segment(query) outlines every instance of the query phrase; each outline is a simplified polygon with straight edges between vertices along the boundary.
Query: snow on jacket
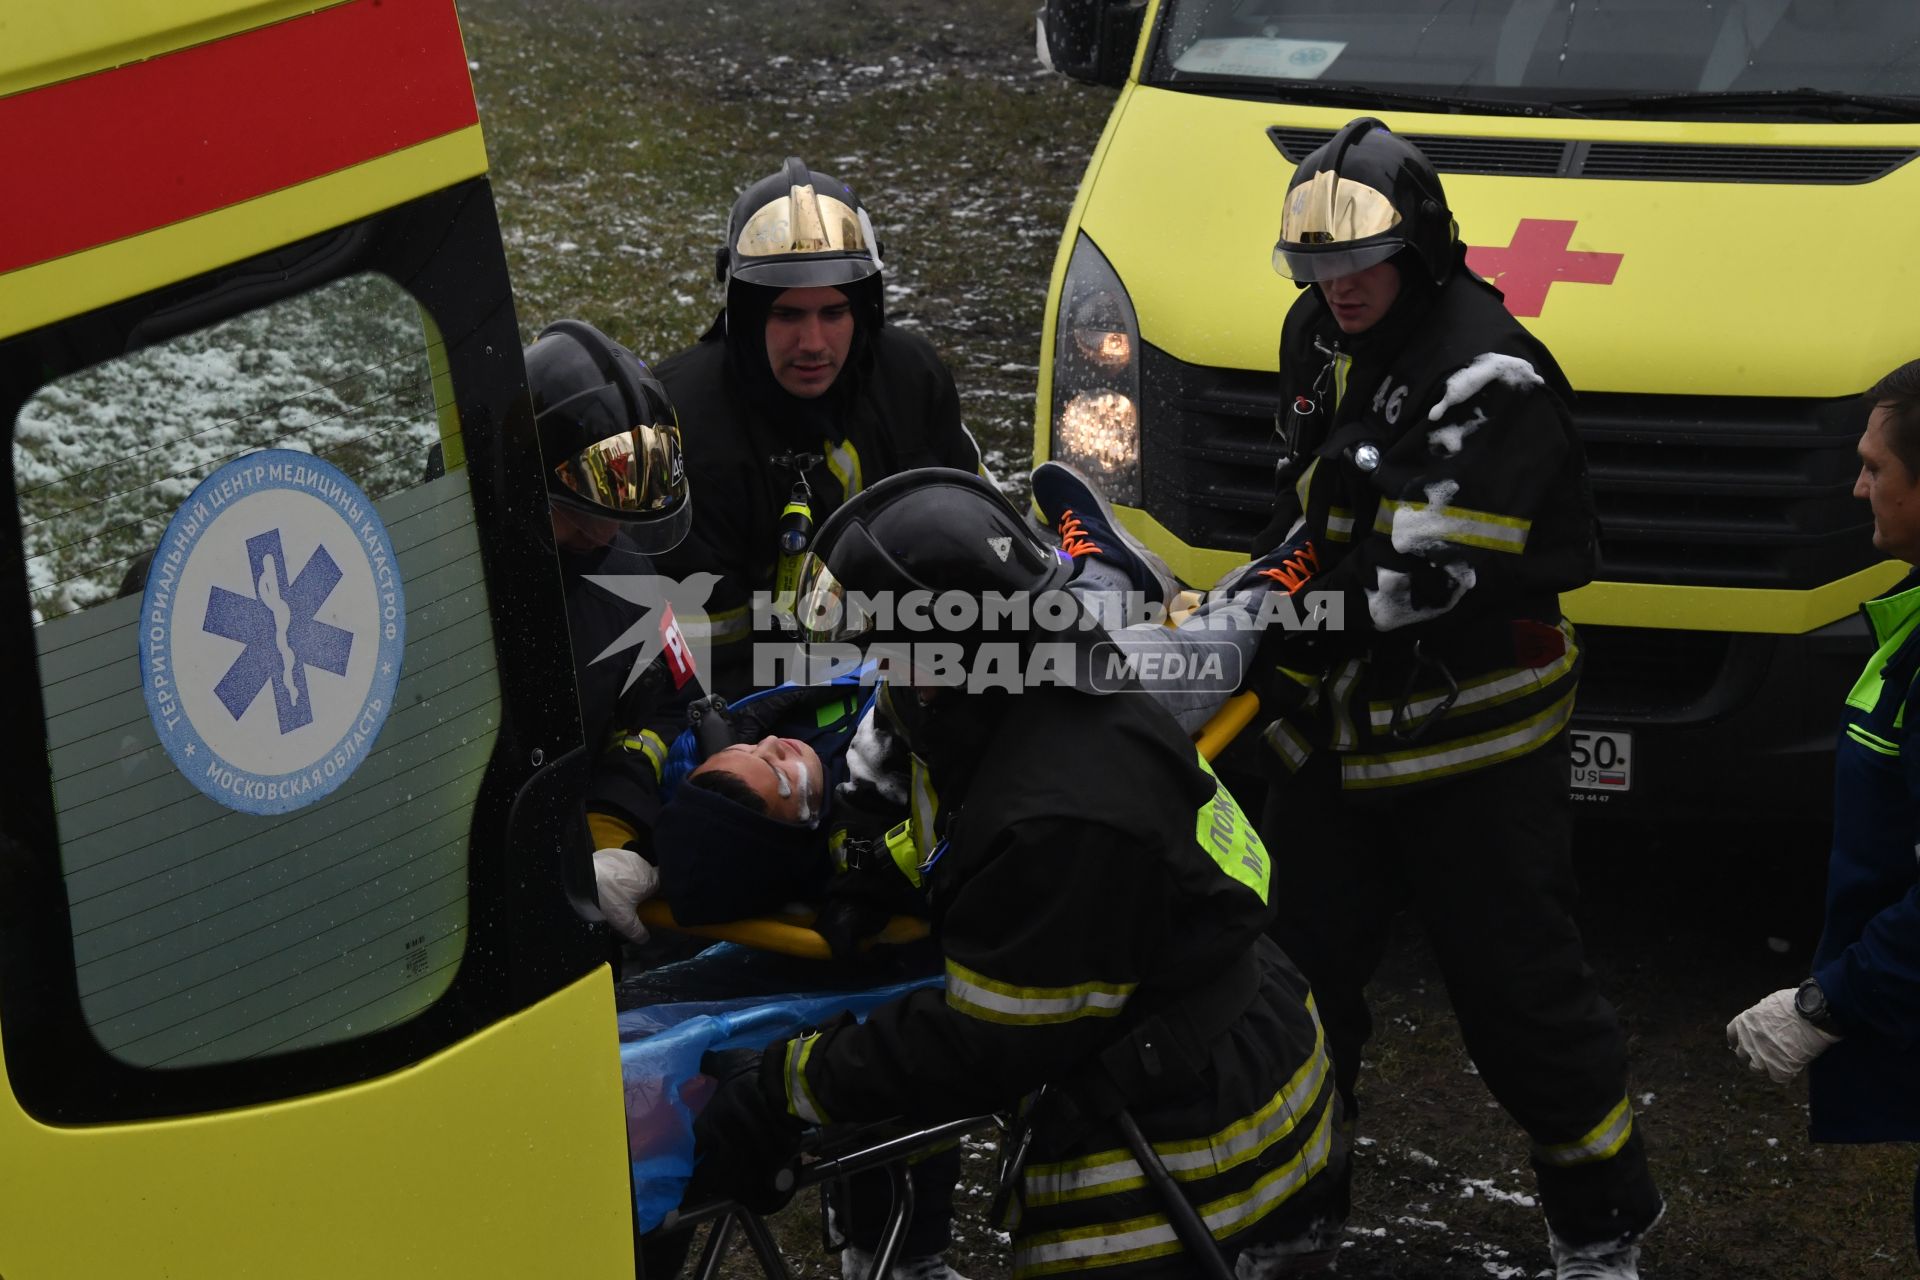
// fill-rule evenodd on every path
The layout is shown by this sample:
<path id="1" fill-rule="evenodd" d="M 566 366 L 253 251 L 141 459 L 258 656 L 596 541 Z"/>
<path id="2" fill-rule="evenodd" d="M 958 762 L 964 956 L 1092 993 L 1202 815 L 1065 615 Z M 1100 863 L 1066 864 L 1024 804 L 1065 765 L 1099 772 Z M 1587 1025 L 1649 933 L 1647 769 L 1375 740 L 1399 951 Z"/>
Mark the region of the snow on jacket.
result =
<path id="1" fill-rule="evenodd" d="M 1315 748 L 1340 752 L 1343 787 L 1361 789 L 1429 781 L 1522 755 L 1555 738 L 1571 714 L 1581 655 L 1572 629 L 1561 617 L 1557 594 L 1590 581 L 1596 562 L 1595 520 L 1582 450 L 1566 408 L 1572 392 L 1548 351 L 1504 310 L 1499 293 L 1461 266 L 1442 287 L 1411 280 L 1386 318 L 1363 335 L 1342 335 L 1317 289 L 1304 293 L 1285 319 L 1281 357 L 1288 397 L 1308 396 L 1323 427 L 1291 495 L 1284 495 L 1257 551 L 1310 537 L 1321 565 L 1305 591 L 1340 593 L 1345 629 L 1322 636 L 1305 663 L 1286 650 L 1307 691 L 1301 711 L 1270 730 L 1267 741 L 1293 769 Z"/>
<path id="2" fill-rule="evenodd" d="M 1131 1110 L 1231 1253 L 1250 1243 L 1297 1235 L 1345 1160 L 1337 1105 L 1319 1025 L 1303 980 L 1264 936 L 1270 868 L 1258 836 L 1170 717 L 1141 693 L 1094 697 L 1055 687 L 931 703 L 905 726 L 940 800 L 940 837 L 926 873 L 936 936 L 945 959 L 947 985 L 881 1007 L 863 1025 L 845 1021 L 777 1046 L 789 1111 L 811 1122 L 904 1118 L 931 1123 L 1007 1107 L 1045 1084 L 1065 1088 L 1135 1024 L 1250 960 L 1259 970 L 1239 1017 L 1207 1046 L 1203 1084 Z M 1013 1257 L 1017 1277 L 1093 1267 L 1115 1277 L 1192 1275 L 1163 1211 L 1108 1118 L 1066 1129 L 1043 1105 L 1021 1187 Z"/>
<path id="3" fill-rule="evenodd" d="M 1920 735 L 1920 570 L 1889 592 L 1862 607 L 1879 647 L 1846 700 L 1836 760 L 1835 815 L 1824 929 L 1812 970 L 1846 1035 L 1811 1067 L 1811 1133 L 1820 1141 L 1920 1141 Z"/>

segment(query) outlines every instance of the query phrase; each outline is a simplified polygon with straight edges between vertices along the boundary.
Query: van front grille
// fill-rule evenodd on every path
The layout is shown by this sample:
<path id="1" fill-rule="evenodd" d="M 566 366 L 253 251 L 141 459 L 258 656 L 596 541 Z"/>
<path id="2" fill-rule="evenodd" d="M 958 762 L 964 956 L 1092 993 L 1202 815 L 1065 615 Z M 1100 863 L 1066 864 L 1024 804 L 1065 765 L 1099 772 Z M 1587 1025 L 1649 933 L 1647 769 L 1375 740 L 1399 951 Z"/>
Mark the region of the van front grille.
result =
<path id="1" fill-rule="evenodd" d="M 1580 397 L 1574 415 L 1585 445 L 1601 527 L 1601 580 L 1674 585 L 1808 589 L 1876 564 L 1866 507 L 1850 496 L 1858 465 L 1853 449 L 1865 421 L 1859 401 L 1589 394 Z M 1280 396 L 1277 374 L 1191 365 L 1144 346 L 1142 415 L 1145 500 L 1158 519 L 1187 544 L 1244 554 L 1272 512 L 1274 467 L 1282 451 L 1275 425 Z"/>
<path id="2" fill-rule="evenodd" d="M 1584 658 L 1576 705 L 1576 716 L 1585 719 L 1614 717 L 1633 719 L 1676 712 L 1701 702 L 1716 685 L 1727 662 L 1732 638 L 1728 633 L 1686 631 L 1583 625 L 1577 631 Z"/>
<path id="3" fill-rule="evenodd" d="M 1915 149 L 1900 147 L 1766 146 L 1677 143 L 1639 143 L 1409 134 L 1407 139 L 1421 149 L 1442 173 L 1626 180 L 1824 185 L 1865 183 L 1880 179 L 1914 158 Z M 1268 129 L 1270 140 L 1295 165 L 1332 137 L 1332 130 L 1275 126 Z"/>

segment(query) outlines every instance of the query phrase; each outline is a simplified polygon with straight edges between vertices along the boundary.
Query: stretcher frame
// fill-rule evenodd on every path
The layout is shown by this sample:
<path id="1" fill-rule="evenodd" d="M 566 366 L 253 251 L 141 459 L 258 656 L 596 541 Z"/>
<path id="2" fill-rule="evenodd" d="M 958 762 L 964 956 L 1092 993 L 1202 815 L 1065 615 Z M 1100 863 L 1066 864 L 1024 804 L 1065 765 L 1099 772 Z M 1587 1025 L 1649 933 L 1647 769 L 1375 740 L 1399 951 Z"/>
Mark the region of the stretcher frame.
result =
<path id="1" fill-rule="evenodd" d="M 800 1162 L 775 1177 L 778 1190 L 796 1192 L 869 1170 L 885 1168 L 892 1200 L 865 1280 L 883 1280 L 899 1257 L 915 1202 L 907 1166 L 910 1159 L 989 1125 L 1008 1129 L 1004 1118 L 989 1113 L 889 1137 L 841 1155 Z M 762 1215 L 728 1199 L 669 1212 L 658 1230 L 671 1231 L 711 1222 L 712 1226 L 694 1270 L 695 1280 L 715 1280 L 738 1231 L 745 1239 L 766 1280 L 791 1280 L 791 1273 Z M 656 898 L 640 905 L 638 916 L 645 925 L 810 959 L 830 959 L 833 953 L 825 938 L 810 928 L 812 913 L 752 918 L 715 925 L 682 925 L 674 918 L 670 905 Z M 1200 1274 L 1211 1280 L 1232 1280 L 1232 1273 L 1212 1234 L 1125 1108 L 1116 1117 L 1124 1139 L 1150 1184 L 1166 1203 L 1170 1222 Z M 1197 747 L 1210 761 L 1250 723 L 1260 707 L 1256 694 L 1244 692 L 1228 700 L 1195 737 Z M 915 917 L 897 916 L 862 946 L 899 944 L 928 936 L 928 922 Z"/>
<path id="2" fill-rule="evenodd" d="M 868 1280 L 881 1280 L 899 1259 L 914 1206 L 914 1193 L 907 1169 L 910 1157 L 928 1153 L 983 1127 L 1002 1127 L 1001 1118 L 990 1114 L 953 1121 L 885 1138 L 836 1156 L 802 1162 L 777 1176 L 776 1185 L 780 1190 L 798 1192 L 865 1171 L 884 1168 L 888 1176 L 891 1202 L 868 1272 Z M 693 1274 L 697 1280 L 714 1280 L 731 1245 L 734 1230 L 740 1230 L 767 1280 L 790 1280 L 791 1273 L 762 1216 L 728 1199 L 670 1212 L 659 1229 L 674 1230 L 709 1222 L 713 1224 Z"/>

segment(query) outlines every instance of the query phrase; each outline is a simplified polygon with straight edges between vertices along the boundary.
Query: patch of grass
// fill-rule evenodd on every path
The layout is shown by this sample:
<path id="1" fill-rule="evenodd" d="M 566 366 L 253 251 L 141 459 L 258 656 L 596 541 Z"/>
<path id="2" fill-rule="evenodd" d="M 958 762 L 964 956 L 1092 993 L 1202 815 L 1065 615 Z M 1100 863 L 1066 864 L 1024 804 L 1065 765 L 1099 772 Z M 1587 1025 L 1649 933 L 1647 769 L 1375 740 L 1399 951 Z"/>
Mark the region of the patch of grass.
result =
<path id="1" fill-rule="evenodd" d="M 525 338 L 561 315 L 587 318 L 653 360 L 695 341 L 722 305 L 712 265 L 736 193 L 793 153 L 852 184 L 870 207 L 886 254 L 890 320 L 927 335 L 955 369 L 966 419 L 1007 479 L 1028 467 L 1042 306 L 1062 223 L 1113 96 L 1041 72 L 1033 60 L 1030 0 L 979 0 L 959 8 L 931 3 L 656 5 L 633 8 L 580 0 L 469 0 L 462 8 Z"/>

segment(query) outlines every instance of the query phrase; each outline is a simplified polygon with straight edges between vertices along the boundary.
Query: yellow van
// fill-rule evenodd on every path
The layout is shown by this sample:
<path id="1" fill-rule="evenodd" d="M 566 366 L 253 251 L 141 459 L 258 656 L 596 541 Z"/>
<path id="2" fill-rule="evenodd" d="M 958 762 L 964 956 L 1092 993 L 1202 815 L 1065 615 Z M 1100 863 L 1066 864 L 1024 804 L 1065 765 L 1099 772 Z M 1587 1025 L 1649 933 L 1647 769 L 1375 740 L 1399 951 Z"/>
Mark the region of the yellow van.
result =
<path id="1" fill-rule="evenodd" d="M 1040 49 L 1060 72 L 1120 89 L 1073 206 L 1053 274 L 1041 356 L 1034 457 L 1070 460 L 1103 480 L 1131 529 L 1198 586 L 1239 560 L 1268 514 L 1279 442 L 1276 343 L 1295 287 L 1270 269 L 1281 198 L 1296 163 L 1352 116 L 1376 115 L 1420 146 L 1440 170 L 1473 267 L 1504 290 L 1509 308 L 1549 345 L 1573 382 L 1603 531 L 1599 580 L 1563 600 L 1590 655 L 1574 724 L 1575 795 L 1617 813 L 1818 816 L 1827 803 L 1834 710 L 1868 649 L 1855 606 L 1901 576 L 1871 549 L 1866 506 L 1850 497 L 1865 387 L 1920 351 L 1920 259 L 1912 240 L 1920 176 L 1920 7 L 1902 0 L 1722 0 L 1718 3 L 1374 0 L 1051 0 L 1040 13 Z"/>
<path id="2" fill-rule="evenodd" d="M 603 950 L 568 900 L 591 891 L 590 868 L 560 855 L 575 803 L 581 730 L 515 313 L 454 0 L 96 0 L 84 5 L 8 5 L 0 27 L 0 420 L 9 430 L 0 483 L 0 663 L 10 674 L 0 823 L 0 1275 L 7 1277 L 633 1276 L 633 1226 L 613 987 Z"/>

